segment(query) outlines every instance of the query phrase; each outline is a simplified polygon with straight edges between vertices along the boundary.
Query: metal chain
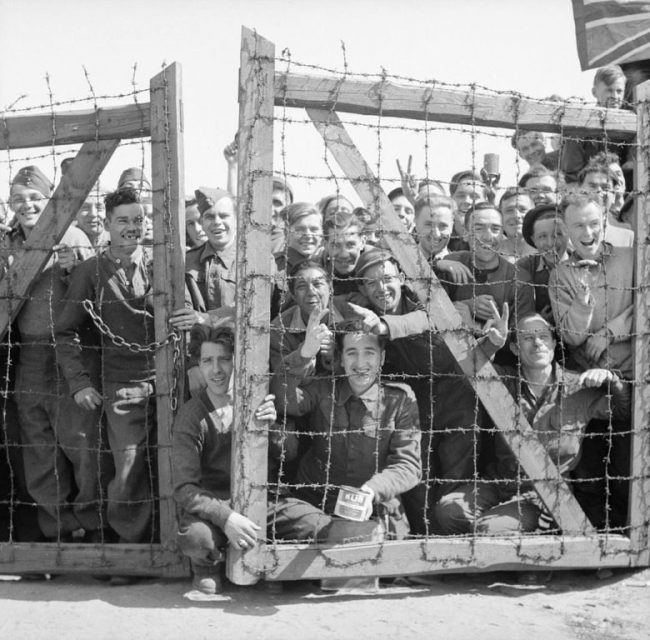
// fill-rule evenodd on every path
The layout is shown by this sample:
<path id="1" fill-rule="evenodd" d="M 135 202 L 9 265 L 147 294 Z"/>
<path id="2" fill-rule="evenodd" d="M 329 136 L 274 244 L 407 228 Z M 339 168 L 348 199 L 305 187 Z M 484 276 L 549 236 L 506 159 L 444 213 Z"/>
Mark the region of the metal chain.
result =
<path id="1" fill-rule="evenodd" d="M 114 333 L 110 329 L 96 312 L 91 300 L 86 299 L 82 301 L 83 307 L 89 314 L 98 330 L 104 335 L 108 337 L 117 347 L 124 347 L 131 351 L 136 353 L 153 352 L 166 345 L 172 343 L 175 345 L 175 358 L 176 356 L 176 350 L 180 351 L 178 344 L 181 340 L 180 334 L 176 331 L 169 333 L 165 339 L 145 345 L 127 342 L 124 338 Z"/>

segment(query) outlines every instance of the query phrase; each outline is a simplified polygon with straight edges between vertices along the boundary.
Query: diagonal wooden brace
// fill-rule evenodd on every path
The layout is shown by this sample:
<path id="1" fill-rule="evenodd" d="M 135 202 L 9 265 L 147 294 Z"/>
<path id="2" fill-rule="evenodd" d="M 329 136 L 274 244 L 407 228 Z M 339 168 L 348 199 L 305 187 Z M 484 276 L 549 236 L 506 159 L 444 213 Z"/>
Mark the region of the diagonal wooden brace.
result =
<path id="1" fill-rule="evenodd" d="M 533 482 L 535 489 L 565 535 L 592 532 L 593 528 L 567 484 L 562 479 L 557 468 L 490 363 L 471 335 L 464 331 L 461 318 L 427 262 L 421 257 L 414 240 L 405 230 L 381 186 L 335 112 L 318 109 L 306 108 L 307 113 L 324 140 L 326 145 L 366 206 L 380 211 L 385 241 L 412 284 L 421 301 L 425 301 L 431 325 L 442 333 L 445 342 L 510 448 L 519 459 L 522 468 Z"/>
<path id="2" fill-rule="evenodd" d="M 33 283 L 49 260 L 54 246 L 59 243 L 119 144 L 119 140 L 85 142 L 67 171 L 62 178 L 54 193 L 21 251 L 14 255 L 14 261 L 0 282 L 0 338 L 4 337 L 8 327 L 20 311 Z"/>

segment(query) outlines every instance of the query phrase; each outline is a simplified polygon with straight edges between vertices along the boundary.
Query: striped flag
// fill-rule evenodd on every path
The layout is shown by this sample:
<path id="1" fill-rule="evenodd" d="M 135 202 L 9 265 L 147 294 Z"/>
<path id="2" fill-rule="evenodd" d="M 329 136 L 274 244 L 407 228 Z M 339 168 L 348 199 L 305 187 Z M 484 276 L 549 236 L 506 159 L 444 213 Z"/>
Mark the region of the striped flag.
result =
<path id="1" fill-rule="evenodd" d="M 596 68 L 611 64 L 619 64 L 650 59 L 650 1 L 632 0 L 572 0 L 579 57 L 582 70 Z"/>

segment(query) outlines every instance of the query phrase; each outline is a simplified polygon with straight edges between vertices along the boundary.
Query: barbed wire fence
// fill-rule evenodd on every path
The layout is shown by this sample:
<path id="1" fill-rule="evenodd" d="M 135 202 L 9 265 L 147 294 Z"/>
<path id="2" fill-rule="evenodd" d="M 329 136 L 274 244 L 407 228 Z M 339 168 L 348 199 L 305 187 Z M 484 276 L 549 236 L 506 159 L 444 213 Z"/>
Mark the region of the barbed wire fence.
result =
<path id="1" fill-rule="evenodd" d="M 240 202 L 235 415 L 240 416 L 234 442 L 233 506 L 264 526 L 269 517 L 267 542 L 251 552 L 229 552 L 229 577 L 236 582 L 414 574 L 462 570 L 644 566 L 648 563 L 648 301 L 647 282 L 648 104 L 645 86 L 637 89 L 637 101 L 626 110 L 597 108 L 575 99 L 537 99 L 520 93 L 377 73 L 351 73 L 345 54 L 342 72 L 294 61 L 287 49 L 277 58 L 273 44 L 244 28 L 240 74 Z M 511 253 L 498 246 L 490 247 L 509 267 L 492 279 L 474 267 L 464 298 L 418 247 L 419 238 L 399 218 L 385 192 L 404 184 L 393 169 L 395 160 L 419 154 L 423 184 L 440 183 L 446 195 L 459 184 L 448 175 L 466 169 L 471 180 L 486 182 L 477 149 L 507 143 L 514 172 L 489 195 L 475 197 L 496 204 L 508 185 L 527 198 L 546 191 L 520 183 L 529 171 L 510 143 L 528 131 L 558 136 L 560 157 L 569 144 L 600 144 L 605 151 L 618 151 L 634 165 L 634 184 L 625 189 L 634 205 L 635 248 L 623 247 L 625 278 L 617 277 L 614 257 L 583 265 L 574 254 L 575 271 L 591 270 L 591 287 L 598 288 L 606 322 L 625 310 L 626 328 L 603 351 L 615 363 L 617 346 L 624 342 L 630 359 L 613 365 L 621 381 L 573 395 L 584 382 L 563 370 L 580 366 L 574 359 L 577 330 L 560 322 L 550 339 L 558 344 L 555 387 L 531 390 L 518 359 L 508 347 L 486 354 L 485 328 L 476 325 L 476 298 L 488 291 L 509 304 L 511 320 L 542 309 L 527 309 L 519 243 Z M 295 284 L 315 276 L 290 271 L 293 245 L 289 220 L 285 222 L 285 249 L 275 260 L 285 268 L 274 276 L 266 259 L 273 227 L 268 211 L 274 177 L 309 189 L 308 202 L 335 202 L 331 212 L 320 209 L 324 221 L 349 214 L 359 201 L 374 223 L 375 249 L 397 262 L 406 288 L 398 286 L 428 318 L 428 330 L 387 341 L 383 383 L 408 383 L 414 390 L 420 421 L 422 478 L 401 498 L 409 531 L 398 536 L 387 526 L 381 532 L 355 521 L 305 533 L 299 515 L 287 530 L 287 500 L 300 499 L 331 518 L 337 496 L 389 472 L 407 460 L 394 446 L 408 435 L 381 413 L 388 412 L 385 399 L 363 400 L 374 430 L 345 403 L 348 372 L 321 358 L 296 373 L 294 360 L 309 324 L 309 307 L 290 310 Z M 334 334 L 350 331 L 340 312 L 347 300 L 335 293 L 368 293 L 368 285 L 383 278 L 388 289 L 392 274 L 351 277 L 326 258 L 328 288 L 326 323 Z M 545 193 L 561 218 L 560 196 L 597 198 L 581 185 L 566 183 L 556 168 L 546 172 L 556 184 Z M 268 431 L 254 421 L 253 411 L 270 385 L 279 397 L 278 424 Z M 304 142 L 313 126 L 322 139 L 322 172 L 305 172 Z M 450 168 L 436 137 L 454 133 L 456 149 L 467 149 L 467 162 Z M 557 277 L 539 287 L 552 299 L 568 284 Z M 372 513 L 395 520 L 391 500 L 379 501 Z M 525 342 L 513 321 L 509 344 L 519 353 Z M 267 302 L 275 287 L 281 313 L 272 321 Z M 465 247 L 471 270 L 480 242 Z M 592 339 L 598 328 L 587 326 L 582 339 Z M 458 314 L 463 298 L 471 316 Z M 296 413 L 296 397 L 304 397 L 300 410 Z M 369 298 L 365 305 L 382 315 Z"/>
<path id="2" fill-rule="evenodd" d="M 244 29 L 240 87 L 238 252 L 232 506 L 268 529 L 266 539 L 249 552 L 228 550 L 229 576 L 239 584 L 268 580 L 411 574 L 493 568 L 641 566 L 648 565 L 649 474 L 648 395 L 649 257 L 647 253 L 648 99 L 642 86 L 631 111 L 597 109 L 575 100 L 540 100 L 514 92 L 392 75 L 351 73 L 346 56 L 342 72 L 293 61 L 287 50 L 277 59 L 271 43 Z M 97 96 L 88 72 L 89 96 L 60 102 L 48 77 L 49 103 L 23 107 L 21 98 L 2 112 L 0 180 L 9 195 L 12 179 L 24 165 L 37 165 L 58 184 L 25 244 L 5 252 L 6 270 L 0 285 L 0 323 L 3 335 L 3 479 L 7 542 L 1 551 L 8 571 L 81 571 L 110 574 L 182 575 L 188 570 L 175 549 L 176 513 L 172 495 L 171 436 L 174 413 L 184 397 L 184 337 L 169 330 L 169 313 L 184 306 L 183 254 L 185 249 L 180 68 L 176 63 L 151 80 L 149 89 L 140 89 L 133 75 L 130 92 Z M 445 135 L 467 150 L 467 161 L 455 169 L 481 175 L 480 152 L 498 147 L 506 176 L 505 148 L 511 149 L 513 187 L 527 173 L 509 142 L 525 130 L 552 133 L 566 143 L 610 142 L 634 154 L 634 186 L 626 190 L 635 202 L 636 251 L 623 275 L 605 272 L 603 310 L 625 294 L 633 298 L 629 322 L 616 341 L 630 343 L 633 365 L 620 388 L 607 387 L 605 419 L 598 423 L 587 420 L 588 402 L 572 407 L 561 392 L 554 407 L 558 421 L 541 426 L 519 400 L 525 396 L 521 363 L 500 349 L 493 366 L 484 328 L 467 326 L 486 283 L 476 279 L 465 285 L 465 316 L 459 315 L 457 292 L 420 250 L 417 236 L 401 222 L 385 192 L 402 185 L 393 165 L 412 153 L 424 170 L 421 181 L 446 193 L 457 186 L 441 152 Z M 112 448 L 105 438 L 104 414 L 92 418 L 86 443 L 63 447 L 65 380 L 57 366 L 55 276 L 49 260 L 85 201 L 100 194 L 97 180 L 108 166 L 137 167 L 151 177 L 152 283 L 143 312 L 142 341 L 112 330 L 97 311 L 99 299 L 79 298 L 106 349 L 155 357 L 155 378 L 147 381 L 144 440 L 134 448 L 145 453 L 143 494 L 132 500 L 151 513 L 139 539 L 108 538 Z M 287 407 L 296 382 L 288 370 L 268 371 L 272 338 L 283 353 L 298 346 L 309 319 L 280 314 L 274 323 L 270 309 L 274 291 L 279 311 L 290 312 L 292 275 L 272 272 L 270 207 L 274 174 L 334 203 L 334 218 L 360 202 L 376 236 L 376 250 L 398 262 L 414 318 L 426 317 L 427 329 L 387 342 L 384 382 L 418 418 L 404 424 L 385 415 L 385 400 L 367 399 L 361 423 L 341 413 L 340 393 L 348 378 L 332 358 L 321 358 L 310 382 L 320 389 L 321 415 L 291 416 Z M 336 519 L 323 536 L 298 534 L 285 506 L 301 498 L 330 518 L 336 496 L 401 465 L 407 477 L 392 498 L 378 501 L 370 524 Z M 19 409 L 30 404 L 53 406 L 46 438 L 28 444 L 21 439 Z M 25 479 L 23 453 L 27 447 L 47 459 L 49 498 L 39 501 Z M 77 520 L 72 504 L 82 488 L 70 470 L 71 460 L 83 452 L 92 470 L 90 498 L 75 503 L 90 513 L 87 527 Z M 256 421 L 253 414 L 270 385 L 278 387 L 279 422 L 269 429 Z M 523 301 L 518 263 L 490 283 L 512 291 L 510 316 L 515 318 Z M 320 136 L 323 169 L 304 171 L 304 148 L 293 148 L 310 130 Z M 502 532 L 481 518 L 492 507 L 510 503 L 519 526 Z M 373 279 L 352 279 L 325 260 L 330 293 L 347 284 L 355 295 Z M 31 306 L 44 308 L 45 325 L 35 332 L 20 330 L 20 316 Z M 330 328 L 343 342 L 348 329 L 334 295 L 328 295 Z M 28 352 L 33 379 L 16 380 L 14 367 Z M 632 415 L 618 419 L 619 395 L 633 395 Z M 590 459 L 594 467 L 566 467 L 566 451 L 572 452 L 571 464 Z M 6 223 L 20 204 L 7 198 Z M 64 175 L 59 164 L 72 154 L 77 156 Z M 111 383 L 109 372 L 98 365 L 98 380 Z M 50 516 L 49 526 L 38 520 L 37 505 Z M 89 342 L 84 351 L 91 361 L 99 346 Z M 549 283 L 540 287 L 553 297 L 560 285 Z M 292 259 L 287 247 L 277 257 L 287 266 Z M 562 353 L 574 347 L 560 331 Z M 493 248 L 500 257 L 521 257 L 515 253 Z M 366 304 L 354 295 L 340 304 Z M 340 461 L 356 446 L 356 457 Z M 464 510 L 460 527 L 454 509 Z M 506 460 L 509 475 L 496 463 Z"/>
<path id="3" fill-rule="evenodd" d="M 99 95 L 86 68 L 87 96 L 57 101 L 54 81 L 46 76 L 49 103 L 27 105 L 24 95 L 3 110 L 0 120 L 0 182 L 5 186 L 0 307 L 2 343 L 2 519 L 3 557 L 6 571 L 18 573 L 87 572 L 99 575 L 186 575 L 187 566 L 175 550 L 176 519 L 171 476 L 171 427 L 178 402 L 184 398 L 183 335 L 170 331 L 169 314 L 184 304 L 183 254 L 185 250 L 180 65 L 168 65 L 143 88 L 134 65 L 129 91 Z M 106 323 L 102 313 L 110 314 L 112 283 L 104 281 L 99 256 L 107 248 L 103 196 L 118 187 L 117 176 L 130 167 L 136 175 L 138 196 L 146 214 L 142 259 L 144 291 L 135 286 L 119 302 L 139 314 L 141 327 Z M 74 329 L 81 370 L 103 399 L 100 408 L 80 408 L 71 396 L 75 389 L 61 356 L 60 314 L 65 306 L 79 309 L 82 320 Z M 139 425 L 134 418 L 128 429 L 141 434 L 117 440 L 107 425 L 107 411 L 131 417 L 137 404 L 144 407 Z M 88 288 L 81 299 L 64 298 L 71 274 L 83 261 L 88 270 Z M 107 369 L 110 352 L 113 360 L 145 359 L 147 372 L 133 371 L 116 386 L 116 372 Z M 142 386 L 142 395 L 124 389 L 135 380 Z M 133 493 L 123 490 L 128 475 Z M 12 192 L 13 181 L 27 189 Z M 123 528 L 114 525 L 113 520 L 123 520 Z M 108 393 L 115 386 L 117 400 Z"/>

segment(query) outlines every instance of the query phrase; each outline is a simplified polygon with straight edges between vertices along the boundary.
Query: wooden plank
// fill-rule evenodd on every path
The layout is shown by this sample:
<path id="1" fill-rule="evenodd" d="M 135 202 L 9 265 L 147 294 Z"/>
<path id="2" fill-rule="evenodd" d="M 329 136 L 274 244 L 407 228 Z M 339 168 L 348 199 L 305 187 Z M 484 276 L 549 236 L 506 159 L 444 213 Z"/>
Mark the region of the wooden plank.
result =
<path id="1" fill-rule="evenodd" d="M 633 112 L 615 109 L 606 110 L 579 104 L 532 100 L 512 94 L 498 95 L 449 88 L 437 84 L 417 85 L 400 84 L 387 80 L 370 80 L 332 75 L 324 77 L 282 72 L 277 72 L 275 78 L 275 104 L 279 106 L 312 108 L 365 115 L 378 115 L 453 124 L 513 128 L 585 137 L 606 131 L 609 137 L 615 140 L 632 140 L 636 134 L 636 118 Z"/>
<path id="2" fill-rule="evenodd" d="M 392 576 L 426 574 L 469 573 L 502 570 L 569 569 L 637 566 L 635 552 L 631 549 L 630 540 L 623 536 L 601 535 L 589 537 L 533 536 L 527 537 L 435 538 L 368 544 L 322 545 L 299 545 L 289 544 L 267 545 L 265 580 L 310 580 L 324 578 L 367 576 Z"/>
<path id="3" fill-rule="evenodd" d="M 114 107 L 101 107 L 96 110 L 84 110 L 30 115 L 6 116 L 0 118 L 0 149 L 16 149 L 80 143 L 97 140 L 126 139 L 150 136 L 150 107 L 148 103 Z"/>
<path id="4" fill-rule="evenodd" d="M 52 543 L 13 543 L 0 545 L 0 574 L 17 574 L 30 572 L 45 573 L 62 573 L 112 575 L 135 575 L 161 577 L 186 577 L 189 573 L 189 563 L 178 554 L 164 549 L 161 545 L 121 544 L 92 545 L 72 543 L 59 545 Z"/>
<path id="5" fill-rule="evenodd" d="M 385 241 L 400 264 L 411 286 L 422 301 L 426 301 L 427 311 L 432 326 L 441 332 L 447 345 L 506 441 L 518 457 L 522 467 L 533 482 L 536 490 L 558 524 L 566 534 L 585 533 L 593 528 L 523 414 L 491 365 L 468 331 L 464 330 L 461 318 L 426 261 L 422 259 L 411 235 L 405 232 L 391 204 L 373 173 L 335 113 L 316 109 L 307 109 L 307 113 L 325 141 L 326 145 L 366 206 L 380 211 Z"/>
<path id="6" fill-rule="evenodd" d="M 85 142 L 63 177 L 20 252 L 16 253 L 13 263 L 0 282 L 0 338 L 4 337 L 5 332 L 20 310 L 27 296 L 33 281 L 40 273 L 52 254 L 52 247 L 59 243 L 103 170 L 119 144 L 119 140 Z"/>
<path id="7" fill-rule="evenodd" d="M 636 87 L 635 100 L 639 105 L 637 109 L 638 121 L 638 132 L 634 176 L 634 190 L 641 195 L 636 198 L 635 226 L 636 237 L 635 292 L 634 366 L 633 429 L 631 448 L 631 476 L 629 514 L 632 544 L 637 551 L 643 551 L 646 566 L 650 563 L 650 363 L 650 81 Z"/>
<path id="8" fill-rule="evenodd" d="M 231 494 L 233 508 L 253 520 L 265 531 L 267 506 L 267 468 L 268 434 L 254 418 L 254 412 L 268 392 L 268 365 L 271 281 L 270 277 L 272 257 L 270 239 L 273 148 L 273 85 L 275 46 L 244 26 L 242 30 L 239 89 L 239 154 L 237 250 L 236 344 L 234 370 L 234 414 L 236 418 L 233 432 Z M 228 553 L 227 576 L 237 584 L 253 584 L 261 578 L 253 568 L 264 549 L 262 544 L 244 554 L 231 548 Z"/>
<path id="9" fill-rule="evenodd" d="M 170 332 L 169 317 L 172 311 L 184 307 L 185 293 L 185 227 L 182 101 L 182 78 L 180 65 L 174 62 L 150 80 L 152 175 L 153 200 L 154 264 L 154 312 L 156 341 L 163 341 Z M 181 342 L 166 344 L 155 353 L 156 370 L 159 512 L 161 545 L 167 549 L 174 549 L 177 526 L 176 510 L 173 493 L 172 462 L 171 458 L 172 428 L 179 399 L 183 401 L 184 385 L 184 350 Z"/>

